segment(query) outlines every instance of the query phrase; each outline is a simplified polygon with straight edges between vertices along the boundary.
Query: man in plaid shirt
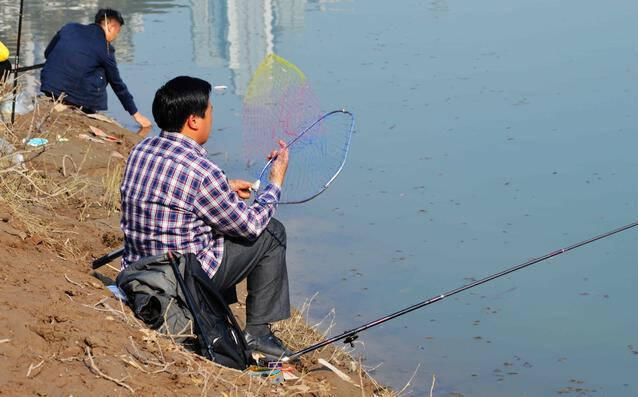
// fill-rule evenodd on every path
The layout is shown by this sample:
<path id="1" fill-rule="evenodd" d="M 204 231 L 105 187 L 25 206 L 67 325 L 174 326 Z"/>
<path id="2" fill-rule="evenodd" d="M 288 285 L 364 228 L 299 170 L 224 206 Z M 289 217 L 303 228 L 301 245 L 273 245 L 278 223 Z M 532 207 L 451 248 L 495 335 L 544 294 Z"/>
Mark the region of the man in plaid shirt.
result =
<path id="1" fill-rule="evenodd" d="M 236 302 L 235 285 L 246 277 L 248 288 L 245 335 L 249 346 L 255 351 L 278 357 L 292 354 L 272 333 L 269 324 L 290 317 L 290 309 L 286 262 L 286 236 L 284 226 L 273 217 L 281 192 L 288 164 L 288 151 L 283 141 L 279 142 L 280 150 L 270 153 L 269 158 L 276 156 L 269 178 L 271 183 L 248 205 L 243 199 L 249 199 L 251 183 L 243 180 L 228 180 L 222 170 L 207 158 L 207 152 L 202 145 L 208 140 L 212 126 L 212 106 L 210 102 L 211 84 L 196 78 L 181 76 L 169 81 L 157 91 L 153 103 L 153 115 L 158 126 L 163 130 L 159 136 L 145 138 L 134 147 L 128 159 L 121 187 L 122 211 L 121 226 L 125 236 L 125 248 L 122 265 L 126 267 L 139 259 L 172 251 L 195 253 L 211 282 L 227 299 L 227 304 Z"/>

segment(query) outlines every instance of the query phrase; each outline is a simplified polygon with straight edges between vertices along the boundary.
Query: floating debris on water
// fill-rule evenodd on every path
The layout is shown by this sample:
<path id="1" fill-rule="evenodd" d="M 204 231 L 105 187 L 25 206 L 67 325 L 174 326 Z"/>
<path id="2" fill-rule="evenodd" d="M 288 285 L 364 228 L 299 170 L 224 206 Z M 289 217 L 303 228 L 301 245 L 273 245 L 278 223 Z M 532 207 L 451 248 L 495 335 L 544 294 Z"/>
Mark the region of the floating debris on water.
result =
<path id="1" fill-rule="evenodd" d="M 226 91 L 228 87 L 225 85 L 217 85 L 213 87 L 213 89 L 214 93 L 219 94 L 224 94 Z"/>

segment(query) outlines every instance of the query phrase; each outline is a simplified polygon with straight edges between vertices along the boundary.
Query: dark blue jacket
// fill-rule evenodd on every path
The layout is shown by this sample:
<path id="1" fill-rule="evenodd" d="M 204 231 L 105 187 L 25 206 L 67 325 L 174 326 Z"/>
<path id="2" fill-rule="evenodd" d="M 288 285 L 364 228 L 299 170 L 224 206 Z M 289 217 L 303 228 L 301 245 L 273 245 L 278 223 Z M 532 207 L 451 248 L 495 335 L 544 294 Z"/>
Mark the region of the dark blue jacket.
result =
<path id="1" fill-rule="evenodd" d="M 125 109 L 132 115 L 136 113 L 137 109 L 132 96 L 120 76 L 115 57 L 115 49 L 107 42 L 103 29 L 97 24 L 84 25 L 76 23 L 71 23 L 64 26 L 54 37 L 45 50 L 46 63 L 41 73 L 41 92 L 51 93 L 57 97 L 62 93 L 66 94 L 65 101 L 95 111 L 107 109 L 107 96 L 106 85 L 109 83 Z"/>

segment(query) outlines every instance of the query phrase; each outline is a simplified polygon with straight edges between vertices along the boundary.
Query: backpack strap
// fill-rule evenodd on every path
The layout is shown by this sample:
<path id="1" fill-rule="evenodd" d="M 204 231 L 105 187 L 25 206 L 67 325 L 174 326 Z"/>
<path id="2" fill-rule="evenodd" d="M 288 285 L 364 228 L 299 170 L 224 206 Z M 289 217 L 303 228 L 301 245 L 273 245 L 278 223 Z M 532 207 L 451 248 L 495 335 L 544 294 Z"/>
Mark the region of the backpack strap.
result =
<path id="1" fill-rule="evenodd" d="M 201 318 L 203 323 L 202 330 L 213 338 L 211 344 L 213 360 L 223 365 L 243 370 L 252 364 L 251 356 L 243 333 L 235 317 L 219 291 L 211 285 L 209 276 L 202 270 L 200 262 L 194 254 L 189 253 L 182 256 L 185 262 L 184 271 L 184 277 L 186 288 L 190 290 L 195 302 L 192 311 L 197 311 L 198 314 L 207 314 Z M 206 346 L 201 346 L 202 353 L 206 354 Z M 205 343 L 206 338 L 200 340 Z"/>

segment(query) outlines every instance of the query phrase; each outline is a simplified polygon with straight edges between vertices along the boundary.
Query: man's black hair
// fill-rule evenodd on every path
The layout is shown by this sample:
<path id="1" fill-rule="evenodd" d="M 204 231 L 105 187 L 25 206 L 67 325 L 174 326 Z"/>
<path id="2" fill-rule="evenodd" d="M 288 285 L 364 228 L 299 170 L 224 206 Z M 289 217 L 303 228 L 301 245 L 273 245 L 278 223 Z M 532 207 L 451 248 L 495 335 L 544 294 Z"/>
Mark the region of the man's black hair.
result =
<path id="1" fill-rule="evenodd" d="M 106 9 L 101 9 L 96 13 L 94 22 L 97 24 L 101 24 L 105 19 L 109 20 L 112 19 L 116 20 L 122 27 L 124 24 L 124 20 L 120 12 L 116 10 L 108 8 L 104 8 Z"/>
<path id="2" fill-rule="evenodd" d="M 193 115 L 204 118 L 208 106 L 211 89 L 211 85 L 207 82 L 201 79 L 187 76 L 179 76 L 169 81 L 157 90 L 152 105 L 152 112 L 156 123 L 162 130 L 170 132 L 179 132 L 186 122 L 189 116 Z"/>

